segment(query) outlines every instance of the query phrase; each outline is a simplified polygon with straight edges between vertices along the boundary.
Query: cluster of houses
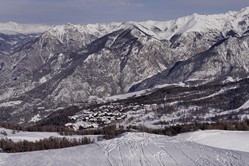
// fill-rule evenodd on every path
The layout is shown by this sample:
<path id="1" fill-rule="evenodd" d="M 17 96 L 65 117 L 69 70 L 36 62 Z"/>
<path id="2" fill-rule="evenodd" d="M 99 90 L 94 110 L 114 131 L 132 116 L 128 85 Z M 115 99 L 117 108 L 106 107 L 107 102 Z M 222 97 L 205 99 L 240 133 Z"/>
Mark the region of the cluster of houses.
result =
<path id="1" fill-rule="evenodd" d="M 72 123 L 67 124 L 67 126 L 76 129 L 85 129 L 98 128 L 103 127 L 107 125 L 119 123 L 120 122 L 126 118 L 126 114 L 118 111 L 115 111 L 113 112 L 107 109 L 102 110 L 104 111 L 91 112 L 90 110 L 85 110 L 84 113 L 79 116 L 74 117 L 76 116 L 71 117 L 72 120 L 76 120 L 76 123 L 72 124 Z"/>
<path id="2" fill-rule="evenodd" d="M 92 109 L 83 110 L 76 115 L 72 116 L 71 119 L 75 122 L 66 124 L 67 127 L 77 130 L 86 129 L 97 129 L 112 124 L 120 124 L 125 121 L 125 122 L 130 120 L 128 119 L 134 119 L 135 117 L 139 117 L 144 116 L 144 113 L 153 111 L 154 110 L 158 109 L 158 106 L 155 104 L 147 105 L 143 105 L 133 104 L 135 105 L 128 104 L 130 105 L 116 104 L 116 105 L 113 103 L 109 105 L 104 105 L 99 107 L 91 108 Z M 142 112 L 137 110 L 143 110 Z"/>

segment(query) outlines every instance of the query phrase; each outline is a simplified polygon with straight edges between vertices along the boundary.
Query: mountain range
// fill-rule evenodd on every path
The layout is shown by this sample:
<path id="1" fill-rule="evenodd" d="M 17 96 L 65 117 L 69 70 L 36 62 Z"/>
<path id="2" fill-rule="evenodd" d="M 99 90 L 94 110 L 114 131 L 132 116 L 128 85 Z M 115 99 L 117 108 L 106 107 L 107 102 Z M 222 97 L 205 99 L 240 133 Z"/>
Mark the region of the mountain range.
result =
<path id="1" fill-rule="evenodd" d="M 115 102 L 120 106 L 124 99 L 117 98 L 111 101 L 111 96 L 129 93 L 136 94 L 125 99 L 126 104 L 132 101 L 144 106 L 147 102 L 139 102 L 141 97 L 152 98 L 150 104 L 155 104 L 155 100 L 167 101 L 159 104 L 170 105 L 170 101 L 165 99 L 171 89 L 166 87 L 174 86 L 178 91 L 174 92 L 180 96 L 172 96 L 171 101 L 186 103 L 190 98 L 184 96 L 188 92 L 191 99 L 195 98 L 193 94 L 200 94 L 201 98 L 207 97 L 214 100 L 213 96 L 209 95 L 218 93 L 227 99 L 218 104 L 226 103 L 228 107 L 210 105 L 214 114 L 239 108 L 249 99 L 246 89 L 249 73 L 248 47 L 249 43 L 249 7 L 236 12 L 229 12 L 224 14 L 206 15 L 195 14 L 169 21 L 126 22 L 122 23 L 78 25 L 68 24 L 55 26 L 18 24 L 13 22 L 0 24 L 0 118 L 1 122 L 32 123 L 51 117 L 58 110 L 74 105 L 79 106 L 81 111 L 88 110 L 89 105 L 93 105 L 96 109 L 101 110 L 99 104 L 106 105 Z M 187 106 L 204 108 L 204 104 L 199 102 Z M 173 107 L 180 112 L 183 108 L 178 105 Z M 161 96 L 152 97 L 153 95 L 162 92 Z M 229 93 L 224 96 L 224 92 L 228 89 Z M 137 112 L 145 107 L 138 107 Z M 246 94 L 242 96 L 238 92 L 243 92 Z M 141 93 L 139 97 L 136 93 Z"/>

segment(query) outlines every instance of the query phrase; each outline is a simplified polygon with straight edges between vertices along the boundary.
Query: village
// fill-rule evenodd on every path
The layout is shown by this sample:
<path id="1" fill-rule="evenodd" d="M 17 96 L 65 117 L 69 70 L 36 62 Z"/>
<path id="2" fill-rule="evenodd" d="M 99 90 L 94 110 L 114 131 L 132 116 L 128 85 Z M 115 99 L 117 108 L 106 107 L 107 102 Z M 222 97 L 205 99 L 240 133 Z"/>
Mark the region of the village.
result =
<path id="1" fill-rule="evenodd" d="M 103 127 L 107 125 L 114 124 L 118 123 L 125 119 L 127 115 L 126 114 L 119 111 L 113 111 L 113 112 L 108 109 L 104 109 L 103 111 L 92 112 L 89 110 L 84 110 L 84 111 L 81 115 L 77 116 L 78 115 L 71 117 L 71 119 L 76 121 L 77 122 L 73 124 L 71 123 L 66 124 L 67 127 L 75 129 L 75 130 L 90 129 Z"/>

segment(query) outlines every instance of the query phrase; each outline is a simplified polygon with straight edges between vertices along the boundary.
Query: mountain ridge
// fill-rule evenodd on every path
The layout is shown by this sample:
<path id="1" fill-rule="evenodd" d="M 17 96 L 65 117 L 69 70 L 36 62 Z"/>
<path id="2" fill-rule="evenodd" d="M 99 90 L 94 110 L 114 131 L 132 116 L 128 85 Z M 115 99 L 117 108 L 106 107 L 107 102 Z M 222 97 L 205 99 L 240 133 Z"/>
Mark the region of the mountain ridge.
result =
<path id="1" fill-rule="evenodd" d="M 182 24 L 187 23 L 187 25 L 182 27 L 181 29 L 186 29 L 183 27 L 188 27 L 189 25 L 196 24 L 200 24 L 194 21 L 198 21 L 197 20 L 201 22 L 203 27 L 200 28 L 202 29 L 206 29 L 204 28 L 210 29 L 210 27 L 208 26 L 214 27 L 219 30 L 222 26 L 216 26 L 221 24 L 222 19 L 228 20 L 229 21 L 234 21 L 237 23 L 240 21 L 236 20 L 249 14 L 249 7 L 244 7 L 246 8 L 243 8 L 239 11 L 229 11 L 225 13 L 219 14 L 210 14 L 208 15 L 195 13 L 191 15 L 180 17 L 181 18 L 165 21 L 155 21 L 151 20 L 138 22 L 131 21 L 125 22 L 100 23 L 90 24 L 72 24 L 70 23 L 58 25 L 33 24 L 20 24 L 16 22 L 14 22 L 0 23 L 0 32 L 9 31 L 11 31 L 11 29 L 14 29 L 13 32 L 26 34 L 33 33 L 41 33 L 46 31 L 50 29 L 55 29 L 57 28 L 62 30 L 64 26 L 69 26 L 74 27 L 80 29 L 85 29 L 96 31 L 95 29 L 101 30 L 106 29 L 106 31 L 110 32 L 110 30 L 114 27 L 127 27 L 126 23 L 127 24 L 130 25 L 134 24 L 135 25 L 144 25 L 145 30 L 146 29 L 150 29 L 147 27 L 151 27 L 155 26 L 159 30 L 158 32 L 163 29 L 165 30 L 166 26 L 173 23 L 178 24 Z M 207 22 L 203 23 L 202 20 L 209 19 L 213 24 Z M 223 25 L 226 21 L 223 20 Z M 230 17 L 232 18 L 228 19 L 226 19 Z M 178 31 L 178 33 L 180 32 L 182 31 Z M 204 25 L 207 24 L 208 23 L 208 25 Z M 193 30 L 196 31 L 196 29 Z"/>

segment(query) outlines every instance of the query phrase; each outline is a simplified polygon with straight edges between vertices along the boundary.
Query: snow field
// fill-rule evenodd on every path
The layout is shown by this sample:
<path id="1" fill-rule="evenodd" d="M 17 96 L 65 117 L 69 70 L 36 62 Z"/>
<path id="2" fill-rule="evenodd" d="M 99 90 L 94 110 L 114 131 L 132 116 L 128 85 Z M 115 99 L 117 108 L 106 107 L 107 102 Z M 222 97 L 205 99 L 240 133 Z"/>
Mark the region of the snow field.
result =
<path id="1" fill-rule="evenodd" d="M 193 166 L 198 165 L 213 166 L 220 165 L 224 166 L 231 165 L 244 166 L 249 165 L 249 153 L 216 148 L 203 145 L 188 141 L 182 140 L 177 138 L 157 135 L 144 133 L 125 133 L 116 138 L 111 140 L 103 141 L 92 144 L 62 149 L 43 151 L 29 152 L 25 153 L 7 154 L 4 153 L 0 154 L 0 165 L 9 166 L 17 165 L 20 166 L 52 166 L 56 165 L 65 166 L 71 165 L 78 166 L 91 166 L 95 165 L 102 166 L 126 166 L 131 165 L 138 166 L 142 165 L 159 166 L 165 165 L 170 166 Z"/>

